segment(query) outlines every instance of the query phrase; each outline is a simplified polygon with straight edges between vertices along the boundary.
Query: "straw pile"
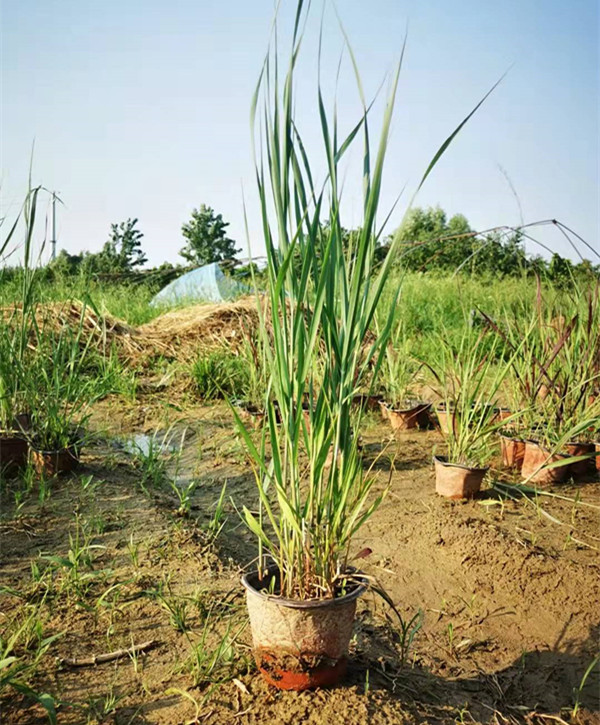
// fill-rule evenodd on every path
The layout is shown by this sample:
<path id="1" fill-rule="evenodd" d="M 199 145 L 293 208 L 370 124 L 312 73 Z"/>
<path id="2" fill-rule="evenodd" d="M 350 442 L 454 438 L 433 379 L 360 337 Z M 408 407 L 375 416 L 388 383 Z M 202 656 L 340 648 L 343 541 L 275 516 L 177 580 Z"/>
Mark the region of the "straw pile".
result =
<path id="1" fill-rule="evenodd" d="M 191 359 L 197 356 L 199 350 L 211 350 L 223 347 L 227 347 L 234 350 L 239 349 L 245 336 L 254 336 L 258 325 L 258 316 L 255 297 L 244 297 L 233 303 L 203 304 L 188 307 L 166 313 L 146 324 L 135 329 L 136 335 L 144 340 L 147 346 L 159 346 L 167 348 L 170 352 L 169 357 L 180 359 Z"/>
<path id="2" fill-rule="evenodd" d="M 76 331 L 82 325 L 81 341 L 84 346 L 92 336 L 92 345 L 99 351 L 107 351 L 113 348 L 135 366 L 144 366 L 157 357 L 186 362 L 194 361 L 200 351 L 209 351 L 225 347 L 235 352 L 242 346 L 244 339 L 255 339 L 258 327 L 258 315 L 255 296 L 247 296 L 236 301 L 214 304 L 200 304 L 168 312 L 141 326 L 134 327 L 108 314 L 97 315 L 93 309 L 77 301 L 39 305 L 36 311 L 36 321 L 40 329 L 58 330 L 65 325 Z M 0 308 L 0 318 L 10 325 L 19 307 Z M 362 343 L 365 352 L 375 339 L 369 334 Z M 265 307 L 265 317 L 270 325 L 268 311 Z M 35 346 L 35 336 L 31 335 L 31 344 Z"/>
<path id="3" fill-rule="evenodd" d="M 36 323 L 40 329 L 58 330 L 65 325 L 76 331 L 82 325 L 82 344 L 86 344 L 91 336 L 93 345 L 100 351 L 113 347 L 133 363 L 141 365 L 157 356 L 185 361 L 193 360 L 201 349 L 210 350 L 225 346 L 235 350 L 240 346 L 245 335 L 254 335 L 258 320 L 255 297 L 245 297 L 234 303 L 203 304 L 169 312 L 144 325 L 136 328 L 108 314 L 98 315 L 90 308 L 77 301 L 39 305 L 36 311 Z M 8 324 L 15 323 L 20 307 L 0 308 L 0 318 Z M 35 346 L 35 336 L 31 336 L 31 344 Z"/>

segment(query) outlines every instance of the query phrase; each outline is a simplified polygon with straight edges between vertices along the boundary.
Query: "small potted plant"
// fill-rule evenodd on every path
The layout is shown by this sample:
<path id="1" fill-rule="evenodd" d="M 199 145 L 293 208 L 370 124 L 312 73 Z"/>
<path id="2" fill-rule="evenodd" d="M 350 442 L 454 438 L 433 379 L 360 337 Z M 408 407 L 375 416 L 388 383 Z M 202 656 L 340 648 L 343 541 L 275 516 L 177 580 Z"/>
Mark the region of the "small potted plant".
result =
<path id="1" fill-rule="evenodd" d="M 10 329 L 7 324 L 0 332 L 0 473 L 10 475 L 27 462 L 28 445 L 24 433 L 26 426 L 26 417 L 23 413 L 23 407 L 18 366 L 18 361 L 14 354 Z"/>
<path id="2" fill-rule="evenodd" d="M 85 345 L 81 339 L 82 325 L 74 330 L 64 325 L 58 332 L 47 327 L 35 328 L 36 340 L 35 351 L 29 356 L 25 392 L 31 418 L 30 427 L 27 432 L 33 464 L 40 475 L 51 476 L 72 470 L 78 465 L 84 435 L 83 427 L 89 416 L 89 407 L 97 396 L 94 380 L 85 373 L 91 337 Z"/>
<path id="3" fill-rule="evenodd" d="M 421 366 L 408 352 L 397 333 L 387 347 L 382 371 L 380 405 L 383 417 L 389 421 L 393 430 L 405 430 L 428 427 L 431 403 L 423 401 L 415 392 L 418 374 Z M 399 324 L 397 330 L 402 329 Z"/>
<path id="4" fill-rule="evenodd" d="M 491 456 L 491 439 L 500 428 L 510 423 L 511 417 L 499 421 L 495 402 L 508 369 L 506 363 L 498 364 L 496 359 L 501 357 L 501 345 L 497 337 L 486 343 L 488 335 L 485 331 L 477 335 L 467 328 L 455 345 L 451 343 L 447 334 L 439 338 L 437 368 L 429 366 L 441 387 L 444 410 L 451 414 L 451 422 L 443 431 L 446 452 L 444 456 L 434 454 L 434 464 L 437 493 L 448 498 L 471 498 L 478 492 L 489 467 L 488 463 Z"/>

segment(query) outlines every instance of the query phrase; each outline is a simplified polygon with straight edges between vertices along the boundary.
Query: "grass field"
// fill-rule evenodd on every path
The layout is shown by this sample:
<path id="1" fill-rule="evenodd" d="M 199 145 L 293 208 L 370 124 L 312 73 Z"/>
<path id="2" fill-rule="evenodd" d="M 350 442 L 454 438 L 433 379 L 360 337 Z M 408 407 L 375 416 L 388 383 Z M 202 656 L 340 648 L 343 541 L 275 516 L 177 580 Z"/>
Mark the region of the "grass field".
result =
<path id="1" fill-rule="evenodd" d="M 77 374 L 92 384 L 85 412 L 86 435 L 79 468 L 68 474 L 40 477 L 31 466 L 2 480 L 2 639 L 1 699 L 4 722 L 226 723 L 358 723 L 490 722 L 505 723 L 593 722 L 598 705 L 597 608 L 600 592 L 597 571 L 600 495 L 596 473 L 548 487 L 518 487 L 519 475 L 503 467 L 495 436 L 484 449 L 491 468 L 481 493 L 470 501 L 449 501 L 436 494 L 430 453 L 443 451 L 446 441 L 437 428 L 393 432 L 377 411 L 366 412 L 360 426 L 362 465 L 385 500 L 359 534 L 352 551 L 370 550 L 360 567 L 384 587 L 396 607 L 395 613 L 374 590 L 360 601 L 345 685 L 329 690 L 298 694 L 270 691 L 254 668 L 239 573 L 256 556 L 253 538 L 240 519 L 241 506 L 257 509 L 256 484 L 231 410 L 220 398 L 260 400 L 262 370 L 250 336 L 210 337 L 201 335 L 172 352 L 129 356 L 115 336 L 108 348 L 91 352 Z M 415 358 L 413 385 L 424 395 L 438 384 L 419 361 L 437 361 L 441 338 L 456 346 L 466 333 L 477 342 L 473 349 L 492 349 L 472 313 L 478 307 L 497 320 L 515 312 L 522 324 L 536 311 L 536 286 L 533 280 L 501 282 L 412 275 L 405 278 L 392 339 L 398 359 Z M 145 288 L 99 286 L 90 290 L 94 307 L 135 326 L 156 317 Z M 573 295 L 546 290 L 546 317 L 573 311 Z M 40 308 L 80 295 L 80 288 L 58 287 L 40 290 Z M 200 307 L 174 312 L 194 323 L 201 329 Z M 214 309 L 223 332 L 231 305 Z M 1 293 L 4 307 L 19 298 L 8 286 Z M 489 376 L 502 365 L 503 356 L 494 353 Z M 251 436 L 260 439 L 260 421 Z M 85 348 L 85 331 L 76 341 Z"/>

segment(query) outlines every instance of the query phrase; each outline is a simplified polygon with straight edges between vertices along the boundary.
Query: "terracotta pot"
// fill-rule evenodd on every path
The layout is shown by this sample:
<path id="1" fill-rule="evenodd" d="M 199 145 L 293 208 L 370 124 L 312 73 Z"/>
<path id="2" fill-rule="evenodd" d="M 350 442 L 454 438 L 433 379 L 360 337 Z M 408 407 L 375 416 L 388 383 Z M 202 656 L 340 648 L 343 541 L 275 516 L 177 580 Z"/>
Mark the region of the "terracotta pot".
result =
<path id="1" fill-rule="evenodd" d="M 23 438 L 11 431 L 0 432 L 0 472 L 10 475 L 20 468 L 24 467 L 27 461 L 28 447 L 27 441 Z"/>
<path id="2" fill-rule="evenodd" d="M 512 415 L 512 411 L 508 408 L 498 408 L 495 413 L 494 417 L 494 421 L 497 422 L 505 420 Z"/>
<path id="3" fill-rule="evenodd" d="M 261 592 L 257 572 L 242 576 L 242 583 L 246 590 L 246 600 L 250 619 L 253 643 L 253 653 L 257 666 L 267 683 L 279 689 L 299 691 L 335 685 L 346 672 L 348 645 L 352 634 L 357 600 L 366 590 L 363 583 L 356 585 L 348 594 L 335 599 L 302 601 L 286 599 Z M 270 569 L 273 576 L 277 569 Z"/>
<path id="4" fill-rule="evenodd" d="M 569 464 L 567 467 L 567 474 L 575 478 L 580 478 L 590 474 L 595 469 L 595 462 L 592 456 L 595 452 L 595 446 L 593 443 L 581 442 L 574 442 L 566 444 L 566 451 L 568 456 L 590 455 L 590 458 Z"/>
<path id="5" fill-rule="evenodd" d="M 600 442 L 595 444 L 596 459 L 595 460 L 596 469 L 600 472 Z"/>
<path id="6" fill-rule="evenodd" d="M 380 405 L 382 409 L 386 411 L 385 415 L 389 420 L 393 430 L 407 430 L 417 428 L 426 428 L 429 424 L 429 411 L 431 404 L 426 402 L 414 401 L 408 401 L 398 409 L 391 408 L 381 401 Z"/>
<path id="7" fill-rule="evenodd" d="M 252 405 L 243 403 L 237 403 L 235 406 L 239 416 L 243 423 L 258 427 L 262 426 L 265 419 L 265 412 Z"/>
<path id="8" fill-rule="evenodd" d="M 550 388 L 545 384 L 540 385 L 540 386 L 536 395 L 537 400 L 540 401 L 544 401 L 548 396 L 550 392 Z"/>
<path id="9" fill-rule="evenodd" d="M 445 435 L 450 435 L 456 427 L 455 421 L 454 420 L 455 412 L 453 408 L 449 410 L 443 405 L 436 407 L 436 414 L 441 432 Z"/>
<path id="10" fill-rule="evenodd" d="M 36 472 L 41 476 L 51 477 L 63 473 L 69 472 L 75 469 L 79 464 L 80 448 L 78 444 L 73 444 L 67 448 L 54 451 L 41 451 L 31 447 L 31 456 Z"/>
<path id="11" fill-rule="evenodd" d="M 353 397 L 353 405 L 357 407 L 363 408 L 363 410 L 367 410 L 376 411 L 381 404 L 381 400 L 379 396 L 373 395 L 362 394 L 358 394 Z"/>
<path id="12" fill-rule="evenodd" d="M 31 430 L 31 415 L 28 413 L 21 413 L 16 415 L 14 419 L 14 429 L 17 431 L 27 432 L 27 431 Z"/>
<path id="13" fill-rule="evenodd" d="M 520 471 L 523 463 L 525 452 L 525 440 L 511 437 L 504 434 L 500 434 L 502 462 L 505 467 Z"/>
<path id="14" fill-rule="evenodd" d="M 472 498 L 480 490 L 482 482 L 490 467 L 478 468 L 474 468 L 448 462 L 444 457 L 438 456 L 433 456 L 434 461 L 436 482 L 436 493 L 447 498 L 456 499 Z"/>
<path id="15" fill-rule="evenodd" d="M 521 477 L 535 483 L 546 485 L 559 482 L 563 480 L 567 474 L 567 466 L 556 467 L 551 469 L 543 469 L 544 465 L 560 461 L 566 456 L 559 454 L 550 455 L 549 451 L 543 448 L 536 442 L 530 440 L 526 440 L 525 451 L 521 473 Z"/>

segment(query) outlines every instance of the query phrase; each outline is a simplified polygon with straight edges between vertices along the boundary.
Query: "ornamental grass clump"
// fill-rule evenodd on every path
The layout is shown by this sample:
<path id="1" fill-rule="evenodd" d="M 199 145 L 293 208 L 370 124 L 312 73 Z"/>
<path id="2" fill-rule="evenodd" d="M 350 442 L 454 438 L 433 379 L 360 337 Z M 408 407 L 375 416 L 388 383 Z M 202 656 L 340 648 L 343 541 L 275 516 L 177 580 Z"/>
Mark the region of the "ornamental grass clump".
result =
<path id="1" fill-rule="evenodd" d="M 380 504 L 383 493 L 372 494 L 372 480 L 364 474 L 357 447 L 356 418 L 351 409 L 354 396 L 366 383 L 372 391 L 390 333 L 395 303 L 373 336 L 374 318 L 394 258 L 395 244 L 378 267 L 377 252 L 382 232 L 379 210 L 383 175 L 401 60 L 392 75 L 378 139 L 372 139 L 371 106 L 365 99 L 355 58 L 349 49 L 363 112 L 346 136 L 340 133 L 336 109 L 329 115 L 319 82 L 316 97 L 325 180 L 318 180 L 295 119 L 295 88 L 308 4 L 298 0 L 291 49 L 284 77 L 275 42 L 268 52 L 253 99 L 251 113 L 256 174 L 267 258 L 266 289 L 271 325 L 267 327 L 263 308 L 259 300 L 260 332 L 270 374 L 265 399 L 265 426 L 258 444 L 236 416 L 255 471 L 260 501 L 258 512 L 244 507 L 245 521 L 259 541 L 259 580 L 267 590 L 273 578 L 264 576 L 268 558 L 275 573 L 274 593 L 297 600 L 337 597 L 347 577 L 351 543 L 354 535 Z M 344 241 L 342 191 L 343 161 L 361 139 L 363 194 L 357 233 Z M 423 182 L 472 112 L 437 152 L 423 177 Z M 372 334 L 366 350 L 363 343 Z"/>

